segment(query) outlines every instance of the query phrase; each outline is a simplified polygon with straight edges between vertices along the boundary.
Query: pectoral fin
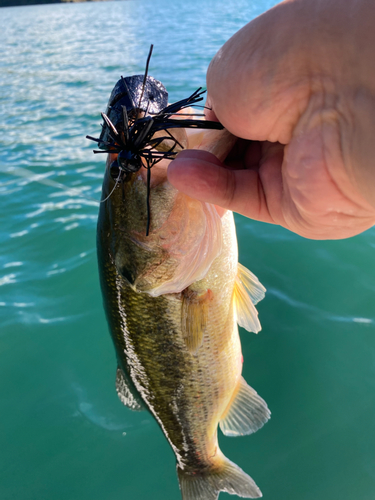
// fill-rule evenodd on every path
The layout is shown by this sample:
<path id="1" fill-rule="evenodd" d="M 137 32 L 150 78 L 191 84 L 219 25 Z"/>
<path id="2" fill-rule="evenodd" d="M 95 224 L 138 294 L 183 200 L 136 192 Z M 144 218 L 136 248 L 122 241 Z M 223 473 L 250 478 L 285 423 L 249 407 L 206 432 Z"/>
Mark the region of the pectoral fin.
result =
<path id="1" fill-rule="evenodd" d="M 255 390 L 250 387 L 242 377 L 241 377 L 231 401 L 223 417 L 220 421 L 220 428 L 225 435 L 232 436 L 247 435 L 255 432 L 263 426 L 268 420 L 271 414 L 265 401 L 259 396 Z"/>
<path id="2" fill-rule="evenodd" d="M 119 366 L 116 373 L 116 390 L 119 398 L 123 404 L 133 410 L 138 411 L 145 410 L 146 408 L 140 396 L 137 392 L 135 388 L 129 378 Z"/>
<path id="3" fill-rule="evenodd" d="M 212 299 L 212 290 L 207 290 L 202 293 L 195 292 L 187 288 L 182 294 L 182 302 L 181 319 L 182 335 L 188 349 L 191 353 L 195 353 L 199 349 L 203 342 L 203 338 L 208 319 L 209 304 Z"/>
<path id="4" fill-rule="evenodd" d="M 250 272 L 247 268 L 238 263 L 238 271 L 234 291 L 234 298 L 237 314 L 238 325 L 251 332 L 257 333 L 262 329 L 258 318 L 258 313 L 254 305 L 264 298 L 266 289 L 261 284 L 254 274 Z"/>

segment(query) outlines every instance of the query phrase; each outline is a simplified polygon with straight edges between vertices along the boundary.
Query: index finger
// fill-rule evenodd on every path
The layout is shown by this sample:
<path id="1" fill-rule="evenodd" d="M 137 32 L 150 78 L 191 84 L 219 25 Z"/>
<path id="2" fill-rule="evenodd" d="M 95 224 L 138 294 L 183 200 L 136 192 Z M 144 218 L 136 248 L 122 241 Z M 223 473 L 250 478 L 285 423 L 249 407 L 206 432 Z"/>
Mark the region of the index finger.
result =
<path id="1" fill-rule="evenodd" d="M 170 164 L 168 170 L 168 179 L 177 189 L 194 198 L 217 205 L 226 209 L 240 213 L 246 216 L 263 222 L 276 223 L 271 215 L 269 210 L 267 196 L 274 199 L 273 204 L 279 195 L 281 179 L 279 159 L 275 159 L 274 164 L 269 164 L 268 173 L 262 178 L 261 170 L 230 170 L 212 154 L 204 151 L 194 150 L 184 150 Z M 266 179 L 266 185 L 263 184 Z"/>

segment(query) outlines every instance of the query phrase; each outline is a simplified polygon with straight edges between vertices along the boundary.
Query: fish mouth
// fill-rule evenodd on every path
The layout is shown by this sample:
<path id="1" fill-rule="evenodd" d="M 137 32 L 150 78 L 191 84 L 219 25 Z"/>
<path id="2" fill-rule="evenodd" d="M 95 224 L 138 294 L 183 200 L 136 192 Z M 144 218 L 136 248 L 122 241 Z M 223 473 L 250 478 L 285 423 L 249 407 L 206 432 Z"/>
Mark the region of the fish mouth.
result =
<path id="1" fill-rule="evenodd" d="M 151 171 L 150 188 L 152 189 L 161 184 L 167 182 L 167 172 L 169 164 L 172 160 L 163 159 L 153 166 L 151 167 Z M 141 180 L 146 187 L 147 185 L 147 168 L 142 162 L 142 166 L 136 171 L 124 176 L 124 180 L 129 179 L 136 173 L 137 178 Z M 115 180 L 110 173 L 110 169 L 112 164 L 118 159 L 118 153 L 109 153 L 107 159 L 106 168 L 113 182 L 115 182 Z"/>

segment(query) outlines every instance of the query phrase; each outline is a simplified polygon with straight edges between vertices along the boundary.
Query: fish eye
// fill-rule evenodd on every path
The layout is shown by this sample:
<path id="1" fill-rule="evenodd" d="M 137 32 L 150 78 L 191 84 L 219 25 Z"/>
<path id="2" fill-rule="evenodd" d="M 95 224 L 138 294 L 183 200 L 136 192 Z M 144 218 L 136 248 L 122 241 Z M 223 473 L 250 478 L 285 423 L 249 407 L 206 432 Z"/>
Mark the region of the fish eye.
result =
<path id="1" fill-rule="evenodd" d="M 109 172 L 113 180 L 117 180 L 119 176 L 120 172 L 120 168 L 116 158 L 112 163 L 111 163 L 109 168 Z"/>

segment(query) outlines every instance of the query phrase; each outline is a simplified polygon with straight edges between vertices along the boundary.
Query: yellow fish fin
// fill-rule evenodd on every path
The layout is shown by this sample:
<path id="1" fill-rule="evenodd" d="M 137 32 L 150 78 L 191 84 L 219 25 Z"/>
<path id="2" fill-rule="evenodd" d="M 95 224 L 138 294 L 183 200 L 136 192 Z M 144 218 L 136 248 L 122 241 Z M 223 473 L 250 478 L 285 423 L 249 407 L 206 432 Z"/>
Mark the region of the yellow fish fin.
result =
<path id="1" fill-rule="evenodd" d="M 252 434 L 262 427 L 270 418 L 271 414 L 265 401 L 258 395 L 256 391 L 247 384 L 243 377 L 241 377 L 230 402 L 219 424 L 222 431 L 226 436 L 235 436 Z"/>
<path id="2" fill-rule="evenodd" d="M 255 275 L 239 263 L 238 264 L 238 269 L 234 292 L 234 298 L 237 314 L 237 321 L 240 326 L 251 332 L 257 333 L 262 329 L 258 318 L 258 313 L 254 305 L 264 298 L 266 289 L 261 284 Z"/>
<path id="3" fill-rule="evenodd" d="M 217 454 L 214 460 L 212 468 L 204 471 L 186 471 L 177 465 L 177 472 L 182 496 L 182 500 L 217 500 L 220 491 L 247 498 L 259 498 L 263 495 L 252 478 L 246 474 L 243 470 L 224 456 L 220 450 L 217 450 Z"/>
<path id="4" fill-rule="evenodd" d="M 118 366 L 116 374 L 116 390 L 119 398 L 123 404 L 133 410 L 138 411 L 145 410 L 146 408 L 141 398 L 133 384 L 123 370 Z"/>
<path id="5" fill-rule="evenodd" d="M 188 288 L 182 292 L 182 302 L 181 319 L 182 335 L 188 349 L 191 353 L 195 353 L 201 346 L 203 342 L 203 338 L 208 319 L 209 304 L 212 299 L 213 293 L 209 289 L 201 293 L 192 290 Z"/>

